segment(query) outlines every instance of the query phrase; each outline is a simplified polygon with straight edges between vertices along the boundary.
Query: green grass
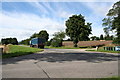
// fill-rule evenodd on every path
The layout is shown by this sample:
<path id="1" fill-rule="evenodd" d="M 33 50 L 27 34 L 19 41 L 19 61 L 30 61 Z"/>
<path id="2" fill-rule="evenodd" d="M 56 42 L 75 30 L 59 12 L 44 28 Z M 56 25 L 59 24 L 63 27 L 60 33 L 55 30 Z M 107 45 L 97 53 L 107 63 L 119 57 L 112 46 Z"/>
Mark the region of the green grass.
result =
<path id="1" fill-rule="evenodd" d="M 91 51 L 102 52 L 114 53 L 120 53 L 120 51 L 110 51 L 104 50 L 101 48 L 97 50 L 89 50 L 89 49 L 85 51 Z"/>
<path id="2" fill-rule="evenodd" d="M 120 51 L 111 51 L 101 50 L 97 50 L 100 52 L 104 52 L 115 53 L 120 53 Z"/>
<path id="3" fill-rule="evenodd" d="M 3 54 L 2 57 L 3 58 L 7 58 L 20 56 L 29 54 L 41 51 L 44 51 L 42 49 L 34 48 L 21 46 L 15 45 L 9 45 L 9 49 L 8 53 Z"/>
<path id="4" fill-rule="evenodd" d="M 111 51 L 105 50 L 103 49 L 105 48 L 101 47 L 97 50 L 100 52 L 104 52 L 115 53 L 120 53 L 120 51 Z"/>

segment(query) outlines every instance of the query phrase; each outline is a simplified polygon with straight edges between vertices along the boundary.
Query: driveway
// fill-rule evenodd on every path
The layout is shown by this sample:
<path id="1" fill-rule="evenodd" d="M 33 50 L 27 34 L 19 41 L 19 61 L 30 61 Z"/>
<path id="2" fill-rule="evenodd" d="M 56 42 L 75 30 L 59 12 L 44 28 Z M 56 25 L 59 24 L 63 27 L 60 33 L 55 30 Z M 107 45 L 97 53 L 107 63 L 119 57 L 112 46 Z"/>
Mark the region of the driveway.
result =
<path id="1" fill-rule="evenodd" d="M 15 58 L 3 59 L 2 68 L 2 77 L 5 78 L 103 78 L 107 77 L 116 76 L 118 75 L 118 56 L 116 53 L 115 55 L 110 53 L 87 52 L 83 50 L 79 49 L 46 49 L 42 52 L 36 53 L 24 56 L 16 57 Z"/>

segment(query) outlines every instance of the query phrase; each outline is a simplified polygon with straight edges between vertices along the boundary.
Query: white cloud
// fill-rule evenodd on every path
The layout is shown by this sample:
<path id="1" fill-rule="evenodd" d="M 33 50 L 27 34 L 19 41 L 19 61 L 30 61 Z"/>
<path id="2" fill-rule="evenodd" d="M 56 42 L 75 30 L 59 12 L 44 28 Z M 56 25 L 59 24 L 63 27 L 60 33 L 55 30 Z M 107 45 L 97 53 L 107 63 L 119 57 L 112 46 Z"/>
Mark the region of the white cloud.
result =
<path id="1" fill-rule="evenodd" d="M 62 18 L 68 18 L 74 14 L 70 13 L 69 13 L 65 11 L 59 11 L 57 15 Z"/>
<path id="2" fill-rule="evenodd" d="M 108 12 L 111 7 L 112 9 L 112 5 L 115 3 L 108 3 L 110 2 L 106 3 L 108 2 L 104 3 L 100 2 L 99 3 L 93 2 L 89 2 L 91 3 L 83 3 L 83 4 L 92 10 L 94 15 L 105 16 L 106 16 L 106 15 Z M 110 4 L 111 4 L 111 5 L 110 6 Z"/>
<path id="3" fill-rule="evenodd" d="M 91 12 L 90 14 L 87 18 L 86 16 L 85 18 L 87 21 L 92 23 L 92 33 L 94 34 L 90 36 L 94 36 L 94 35 L 97 36 L 101 36 L 99 35 L 104 34 L 103 28 L 105 27 L 102 27 L 102 22 L 103 24 L 102 19 L 106 17 L 106 13 L 107 14 L 109 10 L 112 6 L 114 3 L 106 3 L 108 2 L 104 3 L 100 3 L 102 2 L 96 3 L 97 2 L 92 2 L 90 3 L 83 3 L 84 5 L 88 7 L 88 8 L 92 10 L 92 14 Z"/>
<path id="4" fill-rule="evenodd" d="M 2 27 L 0 27 L 0 34 L 1 36 L 10 37 L 16 37 L 20 40 L 24 39 L 28 37 L 32 34 L 36 32 L 39 32 L 41 30 L 47 30 L 49 34 L 52 35 L 54 32 L 64 29 L 64 25 L 59 23 L 60 22 L 57 22 L 49 18 L 45 18 L 45 17 L 43 18 L 33 14 L 25 14 L 17 13 L 13 12 L 15 13 L 6 13 L 4 14 L 3 12 L 2 16 L 0 13 L 0 17 L 2 17 L 2 24 L 1 22 Z M 51 37 L 53 36 L 49 36 Z"/>
<path id="5" fill-rule="evenodd" d="M 46 14 L 49 12 L 44 8 L 46 7 L 44 7 L 40 4 L 38 3 L 40 2 L 29 2 L 30 5 L 38 9 L 39 12 L 42 12 Z"/>

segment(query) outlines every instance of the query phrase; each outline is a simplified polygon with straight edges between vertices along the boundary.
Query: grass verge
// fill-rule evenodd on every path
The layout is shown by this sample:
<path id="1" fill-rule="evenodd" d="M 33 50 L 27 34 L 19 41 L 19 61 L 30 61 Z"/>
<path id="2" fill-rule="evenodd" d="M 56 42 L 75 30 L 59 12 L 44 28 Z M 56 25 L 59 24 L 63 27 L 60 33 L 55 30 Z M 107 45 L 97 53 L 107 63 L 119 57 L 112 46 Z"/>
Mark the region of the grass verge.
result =
<path id="1" fill-rule="evenodd" d="M 114 53 L 120 53 L 120 51 L 112 51 L 100 50 L 85 50 L 88 51 L 92 51 L 99 52 L 103 52 Z"/>
<path id="2" fill-rule="evenodd" d="M 7 46 L 9 47 L 8 53 L 2 54 L 2 58 L 7 58 L 20 56 L 29 54 L 41 51 L 44 51 L 42 49 L 34 48 L 21 46 L 15 45 L 11 45 Z"/>

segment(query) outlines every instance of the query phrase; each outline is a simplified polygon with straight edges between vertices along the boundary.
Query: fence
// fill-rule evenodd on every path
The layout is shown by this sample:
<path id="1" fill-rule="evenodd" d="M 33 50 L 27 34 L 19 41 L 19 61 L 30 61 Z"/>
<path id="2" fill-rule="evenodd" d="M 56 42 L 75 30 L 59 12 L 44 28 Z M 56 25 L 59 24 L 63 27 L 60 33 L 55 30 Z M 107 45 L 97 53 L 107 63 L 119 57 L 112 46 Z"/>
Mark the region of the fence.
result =
<path id="1" fill-rule="evenodd" d="M 116 51 L 116 47 L 104 47 L 104 50 L 112 51 Z"/>

